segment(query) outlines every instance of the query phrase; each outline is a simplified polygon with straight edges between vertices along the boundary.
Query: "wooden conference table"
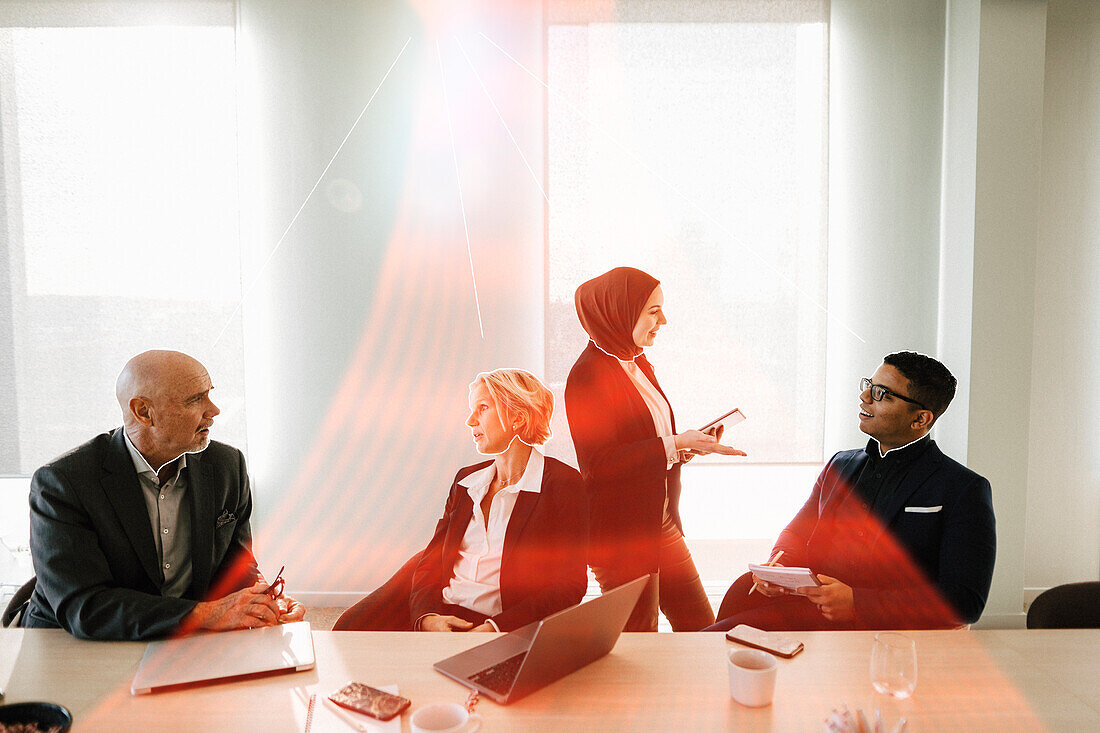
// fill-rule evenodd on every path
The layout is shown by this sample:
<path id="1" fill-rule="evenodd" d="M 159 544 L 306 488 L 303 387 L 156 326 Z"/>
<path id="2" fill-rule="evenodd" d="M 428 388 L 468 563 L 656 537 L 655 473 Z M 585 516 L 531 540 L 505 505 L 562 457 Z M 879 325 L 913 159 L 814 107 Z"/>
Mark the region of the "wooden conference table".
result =
<path id="1" fill-rule="evenodd" d="M 918 683 L 914 697 L 899 702 L 874 693 L 868 680 L 872 632 L 818 632 L 797 634 L 806 650 L 792 660 L 780 660 L 774 704 L 760 709 L 744 708 L 729 698 L 726 651 L 735 647 L 720 634 L 624 634 L 611 654 L 572 675 L 505 708 L 483 699 L 476 710 L 484 717 L 483 731 L 820 731 L 831 709 L 842 703 L 867 710 L 882 707 L 889 728 L 901 715 L 909 719 L 909 731 L 980 730 L 1100 730 L 1100 630 L 907 631 L 917 641 Z M 465 702 L 467 689 L 433 671 L 432 663 L 486 639 L 482 635 L 348 632 L 313 632 L 318 666 L 312 671 L 133 697 L 128 687 L 144 651 L 144 643 L 79 641 L 60 630 L 0 630 L 0 685 L 7 683 L 6 703 L 39 700 L 61 703 L 74 712 L 74 730 L 303 731 L 309 695 L 319 693 L 312 731 L 352 731 L 319 703 L 322 697 L 352 679 L 376 686 L 395 684 L 416 706 L 437 701 Z M 409 731 L 408 712 L 399 725 Z"/>

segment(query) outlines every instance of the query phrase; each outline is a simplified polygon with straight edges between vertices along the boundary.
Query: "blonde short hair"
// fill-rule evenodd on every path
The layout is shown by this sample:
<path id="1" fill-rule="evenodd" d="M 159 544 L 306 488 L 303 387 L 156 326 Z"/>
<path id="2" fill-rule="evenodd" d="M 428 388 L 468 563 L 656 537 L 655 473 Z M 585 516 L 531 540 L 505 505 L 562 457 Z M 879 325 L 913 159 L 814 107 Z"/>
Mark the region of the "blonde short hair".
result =
<path id="1" fill-rule="evenodd" d="M 554 404 L 553 394 L 539 379 L 529 372 L 519 369 L 497 369 L 490 372 L 479 373 L 470 385 L 471 389 L 479 383 L 485 386 L 495 404 L 504 428 L 508 428 L 508 423 L 516 424 L 516 434 L 527 445 L 542 445 L 551 437 L 550 422 L 553 414 Z"/>

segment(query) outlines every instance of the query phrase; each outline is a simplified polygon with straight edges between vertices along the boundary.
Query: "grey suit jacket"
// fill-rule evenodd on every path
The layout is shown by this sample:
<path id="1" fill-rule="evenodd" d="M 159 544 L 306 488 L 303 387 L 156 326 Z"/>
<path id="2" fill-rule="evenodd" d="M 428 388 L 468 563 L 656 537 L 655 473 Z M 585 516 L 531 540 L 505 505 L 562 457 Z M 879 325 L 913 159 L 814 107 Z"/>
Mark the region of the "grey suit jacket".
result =
<path id="1" fill-rule="evenodd" d="M 63 628 L 77 637 L 104 640 L 138 640 L 169 635 L 197 602 L 249 586 L 257 575 L 249 525 L 252 504 L 243 454 L 233 447 L 212 441 L 203 453 L 188 455 L 188 493 L 191 515 L 192 584 L 182 598 L 163 597 L 154 537 L 136 471 L 125 445 L 122 427 L 96 437 L 39 469 L 33 476 L 30 492 L 30 545 L 37 583 L 21 625 L 28 627 Z"/>

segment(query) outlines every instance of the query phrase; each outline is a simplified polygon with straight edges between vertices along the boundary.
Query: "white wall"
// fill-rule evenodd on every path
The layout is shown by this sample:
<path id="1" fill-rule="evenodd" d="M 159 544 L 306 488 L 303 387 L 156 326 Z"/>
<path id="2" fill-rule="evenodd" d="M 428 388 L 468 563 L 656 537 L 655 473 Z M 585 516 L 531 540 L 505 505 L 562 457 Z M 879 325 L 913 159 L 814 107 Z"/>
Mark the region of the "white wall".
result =
<path id="1" fill-rule="evenodd" d="M 1095 278 L 1100 261 L 1097 133 L 1100 117 L 1100 8 L 1087 0 L 985 0 L 980 3 L 980 29 L 974 24 L 977 2 L 950 2 L 944 173 L 944 267 L 941 288 L 941 336 L 947 352 L 962 353 L 970 336 L 970 377 L 961 396 L 969 402 L 964 430 L 958 424 L 959 412 L 939 428 L 944 442 L 965 438 L 968 465 L 991 479 L 998 522 L 998 563 L 983 625 L 1022 626 L 1025 605 L 1042 589 L 1067 582 L 1097 579 L 1100 574 L 1100 465 L 1093 443 L 1100 420 L 1085 393 L 1100 381 L 1100 286 Z M 971 141 L 976 139 L 973 198 L 966 183 Z M 973 240 L 967 241 L 967 207 L 973 205 Z M 1067 397 L 1060 396 L 1066 383 L 1082 387 Z M 976 112 L 976 135 L 970 129 L 971 104 Z M 978 51 L 976 80 L 969 60 Z M 977 47 L 968 42 L 973 33 L 981 39 Z"/>
<path id="2" fill-rule="evenodd" d="M 872 373 L 885 354 L 909 348 L 935 355 L 939 260 L 939 192 L 943 105 L 944 4 L 942 0 L 833 0 L 830 13 L 829 220 L 828 331 L 825 436 L 825 455 L 864 444 L 867 438 L 858 430 L 858 379 Z M 865 340 L 853 337 L 845 324 Z"/>
<path id="3" fill-rule="evenodd" d="M 980 0 L 948 0 L 946 7 L 944 62 L 944 105 L 940 215 L 940 257 L 937 350 L 945 364 L 949 364 L 962 389 L 958 389 L 950 408 L 938 421 L 935 431 L 936 440 L 947 454 L 964 464 L 968 461 L 969 389 L 965 387 L 972 382 L 970 365 L 974 268 L 974 237 L 978 114 Z"/>
<path id="4" fill-rule="evenodd" d="M 1100 4 L 1079 0 L 1051 0 L 1047 13 L 1040 202 L 1035 282 L 1035 306 L 1029 425 L 1024 580 L 1025 588 L 1042 588 L 1066 582 L 1100 579 L 1100 452 L 1096 447 L 1100 424 L 1096 393 L 1100 386 L 1100 230 Z"/>
<path id="5" fill-rule="evenodd" d="M 1022 611 L 1028 460 L 1036 242 L 1037 236 L 1045 38 L 1045 3 L 1015 0 L 985 0 L 982 4 L 980 34 L 973 302 L 968 465 L 991 480 L 998 528 L 998 559 L 986 615 L 1012 615 Z"/>

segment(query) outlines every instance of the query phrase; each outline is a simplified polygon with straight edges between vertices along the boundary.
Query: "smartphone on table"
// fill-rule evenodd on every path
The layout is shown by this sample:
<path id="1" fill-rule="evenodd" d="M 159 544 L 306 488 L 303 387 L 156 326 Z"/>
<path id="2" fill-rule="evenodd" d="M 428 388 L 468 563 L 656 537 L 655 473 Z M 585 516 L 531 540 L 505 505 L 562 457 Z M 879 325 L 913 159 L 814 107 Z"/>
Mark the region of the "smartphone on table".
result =
<path id="1" fill-rule="evenodd" d="M 341 707 L 383 721 L 387 721 L 398 715 L 408 708 L 411 703 L 409 699 L 380 690 L 358 682 L 348 682 L 344 687 L 328 696 L 330 700 Z"/>
<path id="2" fill-rule="evenodd" d="M 768 652 L 784 658 L 790 658 L 803 651 L 804 647 L 801 641 L 777 633 L 764 631 L 745 624 L 741 624 L 726 632 L 726 638 L 731 641 Z"/>

